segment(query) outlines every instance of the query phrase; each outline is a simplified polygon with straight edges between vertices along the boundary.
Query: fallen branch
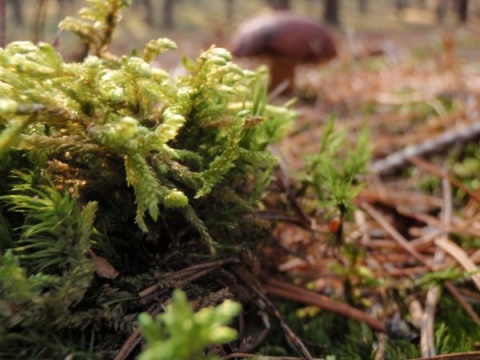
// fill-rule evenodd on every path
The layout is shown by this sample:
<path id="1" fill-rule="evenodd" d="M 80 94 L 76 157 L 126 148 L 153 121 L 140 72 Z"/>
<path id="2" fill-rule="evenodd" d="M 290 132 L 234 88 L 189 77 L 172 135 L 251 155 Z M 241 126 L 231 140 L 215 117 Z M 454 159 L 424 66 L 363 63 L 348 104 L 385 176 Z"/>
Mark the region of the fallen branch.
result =
<path id="1" fill-rule="evenodd" d="M 371 173 L 382 175 L 388 174 L 407 165 L 412 158 L 424 156 L 428 154 L 437 153 L 442 151 L 455 143 L 466 143 L 480 136 L 480 122 L 474 122 L 474 123 L 448 131 L 432 139 L 419 144 L 413 145 L 392 154 L 383 159 L 375 161 L 371 164 L 369 169 Z"/>

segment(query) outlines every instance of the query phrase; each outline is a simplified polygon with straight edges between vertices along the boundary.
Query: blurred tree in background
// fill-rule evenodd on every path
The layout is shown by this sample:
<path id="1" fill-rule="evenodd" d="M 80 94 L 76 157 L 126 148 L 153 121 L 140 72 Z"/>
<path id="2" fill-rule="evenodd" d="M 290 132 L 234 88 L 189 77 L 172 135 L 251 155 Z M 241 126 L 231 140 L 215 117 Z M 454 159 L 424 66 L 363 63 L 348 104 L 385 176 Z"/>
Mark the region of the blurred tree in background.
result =
<path id="1" fill-rule="evenodd" d="M 407 11 L 413 9 L 420 9 L 434 14 L 439 24 L 443 23 L 450 14 L 454 14 L 454 18 L 461 23 L 467 23 L 469 16 L 478 16 L 475 12 L 475 4 L 466 0 L 399 0 L 372 3 L 367 0 L 358 0 L 358 2 L 342 2 L 338 0 L 306 0 L 293 2 L 289 0 L 258 0 L 246 2 L 237 2 L 233 0 L 164 0 L 160 1 L 144 0 L 133 0 L 133 7 L 131 11 L 138 14 L 143 22 L 149 27 L 150 32 L 159 31 L 180 31 L 194 27 L 199 27 L 206 31 L 218 22 L 225 28 L 224 32 L 228 33 L 245 18 L 270 9 L 289 9 L 313 16 L 317 15 L 319 19 L 336 26 L 344 22 L 344 26 L 353 26 L 352 22 L 364 17 L 372 16 L 381 27 L 382 21 L 378 14 L 391 15 L 396 14 L 401 17 Z M 47 40 L 51 37 L 50 33 L 55 31 L 56 23 L 68 14 L 72 14 L 85 4 L 84 0 L 7 0 L 7 21 L 9 28 L 7 39 L 12 41 L 21 39 L 25 40 L 24 29 L 29 29 L 31 40 Z M 138 32 L 144 31 L 138 27 Z M 209 21 L 212 17 L 216 21 Z M 384 26 L 388 25 L 383 21 Z"/>

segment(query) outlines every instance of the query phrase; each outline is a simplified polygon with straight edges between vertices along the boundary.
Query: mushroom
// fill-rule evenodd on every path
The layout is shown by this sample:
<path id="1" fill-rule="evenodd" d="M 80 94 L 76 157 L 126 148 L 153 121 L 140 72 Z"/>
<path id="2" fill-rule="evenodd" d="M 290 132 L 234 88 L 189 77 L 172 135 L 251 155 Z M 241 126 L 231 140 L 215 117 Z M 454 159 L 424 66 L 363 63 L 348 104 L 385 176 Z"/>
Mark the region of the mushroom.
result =
<path id="1" fill-rule="evenodd" d="M 248 20 L 242 24 L 234 35 L 229 48 L 235 57 L 265 57 L 269 59 L 270 75 L 270 86 L 273 90 L 279 86 L 285 86 L 284 92 L 291 92 L 295 86 L 294 78 L 295 74 L 295 69 L 298 64 L 327 62 L 337 56 L 337 52 L 335 42 L 328 28 L 314 19 L 289 11 L 276 11 L 261 15 Z"/>

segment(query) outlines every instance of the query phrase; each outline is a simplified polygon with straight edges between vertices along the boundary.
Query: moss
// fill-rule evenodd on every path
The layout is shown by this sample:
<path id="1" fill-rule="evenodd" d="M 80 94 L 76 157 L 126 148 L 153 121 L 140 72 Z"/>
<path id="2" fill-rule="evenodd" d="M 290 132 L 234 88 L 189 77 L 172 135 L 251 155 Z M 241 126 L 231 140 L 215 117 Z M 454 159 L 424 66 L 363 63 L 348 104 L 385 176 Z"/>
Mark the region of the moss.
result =
<path id="1" fill-rule="evenodd" d="M 76 33 L 89 45 L 90 54 L 82 63 L 66 64 L 51 45 L 14 42 L 0 50 L 0 64 L 2 99 L 0 103 L 0 157 L 1 161 L 0 246 L 0 357 L 6 359 L 22 353 L 23 358 L 110 358 L 130 334 L 137 316 L 147 305 L 138 294 L 147 287 L 165 281 L 167 291 L 177 283 L 167 281 L 169 272 L 216 257 L 233 256 L 255 246 L 266 237 L 263 229 L 245 215 L 258 206 L 276 160 L 266 150 L 268 145 L 281 138 L 288 128 L 293 116 L 291 111 L 266 104 L 266 72 L 243 71 L 233 63 L 227 50 L 211 47 L 194 60 L 185 58 L 186 75 L 174 80 L 165 70 L 152 67 L 150 63 L 158 54 L 176 47 L 168 38 L 148 42 L 141 56 L 113 57 L 108 51 L 108 44 L 126 1 L 90 1 L 77 18 L 67 18 L 61 26 Z"/>

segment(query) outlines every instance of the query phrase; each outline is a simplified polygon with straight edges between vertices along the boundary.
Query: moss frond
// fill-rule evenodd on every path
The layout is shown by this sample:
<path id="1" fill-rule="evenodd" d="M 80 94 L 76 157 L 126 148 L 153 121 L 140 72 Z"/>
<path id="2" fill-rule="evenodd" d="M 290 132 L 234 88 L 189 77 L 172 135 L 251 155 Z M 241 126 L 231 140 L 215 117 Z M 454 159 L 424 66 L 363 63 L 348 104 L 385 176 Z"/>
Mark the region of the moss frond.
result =
<path id="1" fill-rule="evenodd" d="M 24 217 L 24 222 L 15 232 L 16 246 L 4 252 L 0 270 L 0 291 L 6 301 L 6 307 L 18 309 L 13 313 L 2 313 L 2 322 L 8 328 L 21 324 L 25 326 L 48 320 L 55 326 L 60 326 L 63 321 L 63 317 L 68 316 L 71 307 L 80 301 L 89 287 L 93 277 L 94 267 L 93 261 L 86 256 L 93 243 L 92 236 L 94 218 L 97 207 L 96 203 L 88 203 L 81 210 L 76 197 L 71 196 L 69 192 L 63 193 L 49 186 L 32 187 L 30 176 L 22 174 L 12 193 L 1 197 L 1 201 L 5 203 L 10 212 L 21 213 Z"/>
<path id="2" fill-rule="evenodd" d="M 68 17 L 60 23 L 59 28 L 70 31 L 74 33 L 88 45 L 91 53 L 100 57 L 107 57 L 107 46 L 111 43 L 113 34 L 115 28 L 122 18 L 122 9 L 130 4 L 130 0 L 87 0 L 88 7 L 81 9 L 78 17 Z"/>
<path id="3" fill-rule="evenodd" d="M 265 71 L 254 72 L 242 70 L 232 62 L 228 51 L 212 47 L 199 55 L 197 59 L 185 59 L 186 75 L 174 80 L 166 71 L 150 66 L 154 57 L 176 46 L 171 40 L 159 39 L 148 43 L 140 56 L 112 57 L 107 48 L 127 0 L 87 0 L 88 6 L 75 18 L 67 18 L 60 27 L 74 32 L 89 45 L 90 55 L 81 63 L 67 64 L 51 45 L 17 41 L 0 50 L 0 178 L 0 356 L 6 358 L 15 352 L 27 358 L 109 357 L 119 338 L 127 337 L 142 306 L 136 293 L 162 278 L 162 258 L 175 259 L 174 267 L 254 246 L 260 231 L 245 215 L 259 203 L 276 161 L 265 149 L 285 133 L 294 116 L 291 111 L 266 105 Z M 115 279 L 102 277 L 99 266 L 114 267 L 119 274 Z M 166 254 L 167 249 L 177 249 L 178 254 Z"/>

